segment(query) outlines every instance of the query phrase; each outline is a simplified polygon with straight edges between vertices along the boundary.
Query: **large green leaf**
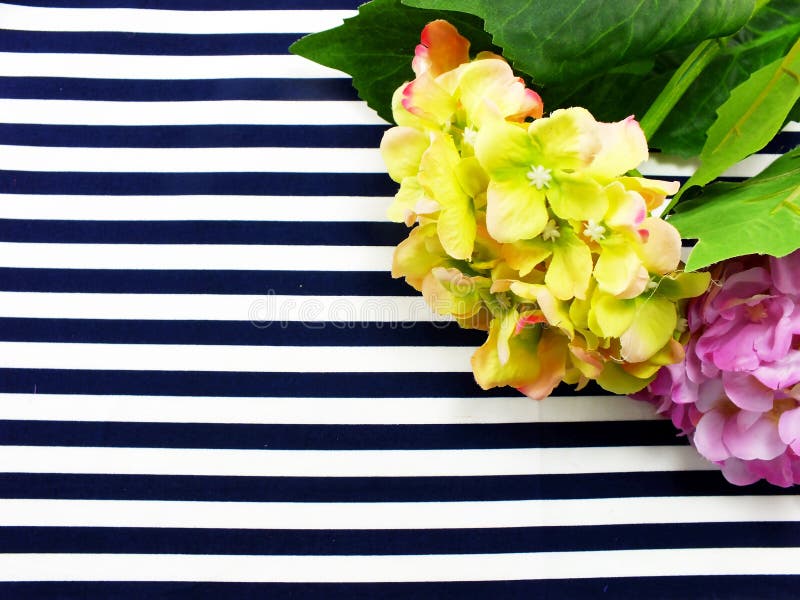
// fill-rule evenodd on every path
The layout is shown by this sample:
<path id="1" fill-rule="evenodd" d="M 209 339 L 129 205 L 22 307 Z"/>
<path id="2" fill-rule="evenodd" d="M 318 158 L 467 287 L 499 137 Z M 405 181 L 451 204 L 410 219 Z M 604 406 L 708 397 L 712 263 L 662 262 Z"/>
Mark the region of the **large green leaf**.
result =
<path id="1" fill-rule="evenodd" d="M 727 99 L 732 89 L 743 82 L 754 72 L 786 54 L 800 35 L 800 2 L 796 0 L 771 0 L 757 12 L 744 28 L 727 40 L 726 46 L 689 88 L 650 142 L 652 147 L 658 148 L 666 153 L 686 158 L 699 155 L 706 140 L 706 133 L 717 118 L 716 111 Z M 649 81 L 643 80 L 641 85 L 650 85 Z M 615 119 L 626 115 L 616 114 Z"/>
<path id="2" fill-rule="evenodd" d="M 463 35 L 471 41 L 471 51 L 475 53 L 482 50 L 498 50 L 492 45 L 490 36 L 484 32 L 482 21 L 473 15 L 435 10 L 417 9 L 402 5 L 400 0 L 374 0 L 361 6 L 358 15 L 345 21 L 342 26 L 301 38 L 290 47 L 291 52 L 332 68 L 346 72 L 352 76 L 354 86 L 363 100 L 388 122 L 392 122 L 391 103 L 392 94 L 398 86 L 414 77 L 411 67 L 415 46 L 419 43 L 421 31 L 428 22 L 442 17 L 455 25 Z"/>
<path id="3" fill-rule="evenodd" d="M 729 167 L 765 146 L 779 131 L 794 105 L 800 98 L 800 39 L 798 39 L 786 55 L 761 68 L 731 92 L 730 96 L 717 111 L 718 117 L 708 132 L 707 140 L 700 155 L 701 165 L 684 186 L 703 185 L 713 180 Z"/>
<path id="4" fill-rule="evenodd" d="M 688 260 L 687 270 L 694 270 L 731 257 L 755 253 L 783 256 L 800 247 L 800 146 L 780 158 L 759 175 L 741 183 L 717 183 L 706 187 L 694 198 L 678 205 L 677 210 L 668 220 L 680 231 L 682 238 L 699 239 Z"/>
<path id="5" fill-rule="evenodd" d="M 658 52 L 707 39 L 730 35 L 740 29 L 751 17 L 756 0 L 618 0 L 603 2 L 596 0 L 529 0 L 520 2 L 511 0 L 402 0 L 406 5 L 470 13 L 482 18 L 494 41 L 516 68 L 532 76 L 533 80 L 543 85 L 568 82 L 578 82 L 621 65 L 652 56 Z"/>

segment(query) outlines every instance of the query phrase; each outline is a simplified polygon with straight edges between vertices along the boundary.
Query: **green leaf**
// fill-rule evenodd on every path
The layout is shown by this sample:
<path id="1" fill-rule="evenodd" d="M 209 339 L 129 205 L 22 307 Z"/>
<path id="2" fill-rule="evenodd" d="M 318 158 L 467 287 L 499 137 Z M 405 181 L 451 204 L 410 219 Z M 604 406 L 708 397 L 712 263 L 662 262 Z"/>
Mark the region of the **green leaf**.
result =
<path id="1" fill-rule="evenodd" d="M 692 177 L 685 183 L 684 190 L 693 185 L 703 185 L 713 180 L 734 164 L 762 148 L 777 134 L 794 105 L 800 98 L 800 38 L 786 55 L 761 68 L 743 83 L 736 87 L 718 111 L 718 118 L 708 132 L 708 138 L 700 155 L 701 165 Z"/>
<path id="2" fill-rule="evenodd" d="M 679 205 L 669 220 L 680 232 L 683 238 L 699 239 L 689 257 L 686 268 L 691 271 L 732 257 L 755 253 L 783 256 L 800 247 L 800 146 L 780 158 L 759 175 L 740 183 L 717 183 L 703 189 L 698 196 Z"/>
<path id="3" fill-rule="evenodd" d="M 392 122 L 391 98 L 395 88 L 415 77 L 411 68 L 415 47 L 419 42 L 421 31 L 428 22 L 442 18 L 451 22 L 471 43 L 471 52 L 476 53 L 483 50 L 499 50 L 492 45 L 490 36 L 484 32 L 482 20 L 472 15 L 435 10 L 425 10 L 403 6 L 399 0 L 375 0 L 359 7 L 359 14 L 347 20 L 339 27 L 310 35 L 300 39 L 289 48 L 291 52 L 332 68 L 343 71 L 351 75 L 359 96 L 387 122 Z"/>
<path id="4" fill-rule="evenodd" d="M 615 67 L 650 57 L 659 52 L 708 39 L 729 35 L 740 29 L 750 19 L 756 0 L 661 0 L 654 9 L 653 3 L 641 0 L 615 0 L 611 3 L 592 0 L 529 0 L 522 2 L 506 0 L 402 0 L 412 6 L 466 12 L 482 18 L 494 41 L 516 68 L 532 76 L 533 80 L 545 86 L 556 83 L 579 82 Z"/>
<path id="5" fill-rule="evenodd" d="M 716 111 L 726 100 L 733 89 L 760 68 L 785 55 L 800 35 L 800 3 L 796 0 L 771 0 L 738 32 L 728 39 L 726 47 L 706 68 L 703 73 L 690 87 L 650 142 L 651 147 L 657 148 L 666 153 L 686 158 L 699 155 L 706 140 L 706 133 L 717 118 Z M 643 80 L 640 85 L 652 85 L 649 81 Z M 661 66 L 657 60 L 656 71 Z M 626 115 L 616 115 L 620 118 Z"/>

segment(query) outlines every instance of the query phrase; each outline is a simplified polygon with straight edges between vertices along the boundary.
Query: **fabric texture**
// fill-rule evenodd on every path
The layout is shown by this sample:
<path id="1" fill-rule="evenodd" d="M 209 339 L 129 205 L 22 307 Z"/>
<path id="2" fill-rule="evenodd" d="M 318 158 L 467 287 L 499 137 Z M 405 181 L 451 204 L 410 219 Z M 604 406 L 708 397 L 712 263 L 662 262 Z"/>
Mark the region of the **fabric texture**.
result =
<path id="1" fill-rule="evenodd" d="M 505 389 L 482 392 L 474 382 L 468 359 L 483 335 L 434 318 L 414 291 L 389 275 L 393 247 L 406 233 L 384 215 L 396 187 L 385 173 L 377 148 L 386 125 L 358 99 L 346 76 L 288 54 L 287 46 L 303 33 L 329 28 L 354 13 L 358 0 L 52 0 L 0 3 L 0 596 L 7 598 L 271 597 L 370 598 L 790 597 L 800 582 L 800 507 L 794 489 L 732 486 L 646 405 L 591 387 L 578 394 L 563 386 L 540 404 Z M 654 156 L 642 169 L 646 176 L 685 180 L 687 170 Z M 767 150 L 800 143 L 800 129 L 792 124 Z M 733 175 L 752 175 L 743 165 Z"/>

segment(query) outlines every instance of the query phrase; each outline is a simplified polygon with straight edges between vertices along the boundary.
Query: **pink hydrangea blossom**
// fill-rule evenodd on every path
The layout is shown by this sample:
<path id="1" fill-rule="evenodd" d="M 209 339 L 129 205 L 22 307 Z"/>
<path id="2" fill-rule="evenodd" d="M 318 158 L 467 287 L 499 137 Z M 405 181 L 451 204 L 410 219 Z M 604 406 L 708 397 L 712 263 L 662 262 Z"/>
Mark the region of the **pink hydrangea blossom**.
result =
<path id="1" fill-rule="evenodd" d="M 712 271 L 713 285 L 708 293 L 689 302 L 687 341 L 685 362 L 664 367 L 648 388 L 634 397 L 656 403 L 659 412 L 669 416 L 676 427 L 683 431 L 702 455 L 720 465 L 726 480 L 738 485 L 746 485 L 762 479 L 784 488 L 800 482 L 800 254 L 800 250 L 781 258 L 752 256 L 733 259 L 720 264 Z"/>

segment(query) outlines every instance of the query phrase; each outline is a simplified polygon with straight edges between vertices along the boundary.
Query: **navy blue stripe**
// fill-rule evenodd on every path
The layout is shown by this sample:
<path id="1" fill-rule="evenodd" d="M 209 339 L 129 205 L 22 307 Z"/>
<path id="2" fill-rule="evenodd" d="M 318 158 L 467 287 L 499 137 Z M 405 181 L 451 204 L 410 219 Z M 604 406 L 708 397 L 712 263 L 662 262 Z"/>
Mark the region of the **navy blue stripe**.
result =
<path id="1" fill-rule="evenodd" d="M 316 100 L 338 100 L 353 101 L 359 99 L 349 79 L 268 79 L 262 78 L 183 80 L 136 80 L 40 77 L 0 77 L 0 98 L 29 99 L 128 101 L 190 101 L 213 100 L 290 100 L 295 101 Z"/>
<path id="2" fill-rule="evenodd" d="M 316 196 L 393 196 L 397 190 L 397 184 L 384 174 L 312 173 L 123 173 L 13 171 L 1 170 L 0 175 L 0 193 L 47 194 L 134 195 L 263 195 Z"/>
<path id="3" fill-rule="evenodd" d="M 4 3 L 29 6 L 65 8 L 65 7 L 84 8 L 127 8 L 194 11 L 203 10 L 220 10 L 224 11 L 247 10 L 354 10 L 361 4 L 363 0 L 4 0 Z"/>
<path id="4" fill-rule="evenodd" d="M 325 245 L 396 246 L 409 235 L 406 225 L 387 222 L 334 222 L 230 221 L 100 221 L 0 219 L 0 242 L 11 242 L 138 244 L 226 244 L 249 245 Z"/>
<path id="5" fill-rule="evenodd" d="M 0 553 L 202 554 L 225 555 L 376 555 L 457 554 L 601 551 L 687 548 L 790 547 L 795 546 L 800 532 L 800 522 L 730 523 L 707 523 L 525 527 L 463 529 L 383 530 L 258 530 L 226 529 L 74 527 L 4 527 L 0 529 Z"/>
<path id="6" fill-rule="evenodd" d="M 799 145 L 800 145 L 800 132 L 781 132 L 774 137 L 759 153 L 765 153 L 782 154 L 790 151 Z"/>
<path id="7" fill-rule="evenodd" d="M 386 450 L 532 448 L 686 445 L 685 438 L 679 438 L 670 421 L 547 423 L 412 425 L 291 425 L 103 422 L 44 421 L 0 420 L 0 445 L 39 446 L 68 446 L 272 450 Z"/>
<path id="8" fill-rule="evenodd" d="M 0 268 L 0 291 L 116 293 L 234 294 L 263 294 L 389 296 L 419 296 L 417 292 L 400 279 L 393 279 L 387 272 L 270 271 L 232 270 L 148 270 Z"/>
<path id="9" fill-rule="evenodd" d="M 220 502 L 323 502 L 336 503 L 367 502 L 433 502 L 578 499 L 640 497 L 707 496 L 768 496 L 800 494 L 796 488 L 778 488 L 763 481 L 746 487 L 732 486 L 716 471 L 661 472 L 488 476 L 388 477 L 258 477 L 222 476 L 0 473 L 0 498 L 33 499 L 199 501 Z"/>
<path id="10" fill-rule="evenodd" d="M 277 321 L 260 322 L 240 321 L 60 319 L 50 318 L 0 318 L 0 340 L 57 343 L 74 342 L 112 344 L 176 344 L 199 345 L 284 346 L 479 346 L 486 340 L 486 333 L 480 330 L 462 329 L 457 323 L 410 321 L 405 322 L 359 321 L 359 313 L 353 308 L 351 320 L 327 322 Z M 391 314 L 393 308 L 388 302 L 386 307 L 376 307 L 376 314 Z M 347 306 L 343 304 L 339 314 L 347 314 Z"/>
<path id="11" fill-rule="evenodd" d="M 297 125 L 217 125 L 173 126 L 104 126 L 0 124 L 0 144 L 11 145 L 77 147 L 203 148 L 208 147 L 308 147 L 369 148 L 378 148 L 386 127 L 377 125 L 329 125 L 325 126 Z"/>
<path id="12" fill-rule="evenodd" d="M 2 368 L 0 372 L 0 392 L 14 393 L 84 394 L 252 397 L 323 397 L 339 398 L 358 397 L 379 398 L 402 397 L 505 397 L 518 393 L 509 388 L 495 388 L 487 391 L 481 390 L 470 373 L 285 373 L 249 372 L 135 371 L 34 369 L 18 369 Z M 586 394 L 591 395 L 610 395 L 597 385 L 591 383 L 578 394 L 572 387 L 562 384 L 554 391 L 554 395 L 565 396 Z"/>
<path id="13" fill-rule="evenodd" d="M 176 582 L 0 582 L 0 593 L 5 593 L 7 598 L 22 598 L 30 600 L 108 600 L 139 600 L 143 598 L 161 598 L 199 600 L 218 600 L 226 598 L 241 600 L 356 600 L 401 600 L 410 599 L 462 600 L 474 598 L 496 598 L 505 600 L 562 599 L 579 600 L 583 599 L 626 600 L 641 598 L 652 600 L 743 598 L 794 598 L 800 585 L 800 576 L 780 575 L 741 576 L 682 576 L 616 578 L 525 580 L 488 582 L 338 583 L 220 583 Z"/>
<path id="14" fill-rule="evenodd" d="M 116 32 L 65 32 L 4 30 L 0 36 L 0 52 L 59 53 L 85 53 L 134 55 L 266 55 L 287 54 L 289 46 L 301 37 L 303 33 L 281 34 L 179 34 Z"/>

